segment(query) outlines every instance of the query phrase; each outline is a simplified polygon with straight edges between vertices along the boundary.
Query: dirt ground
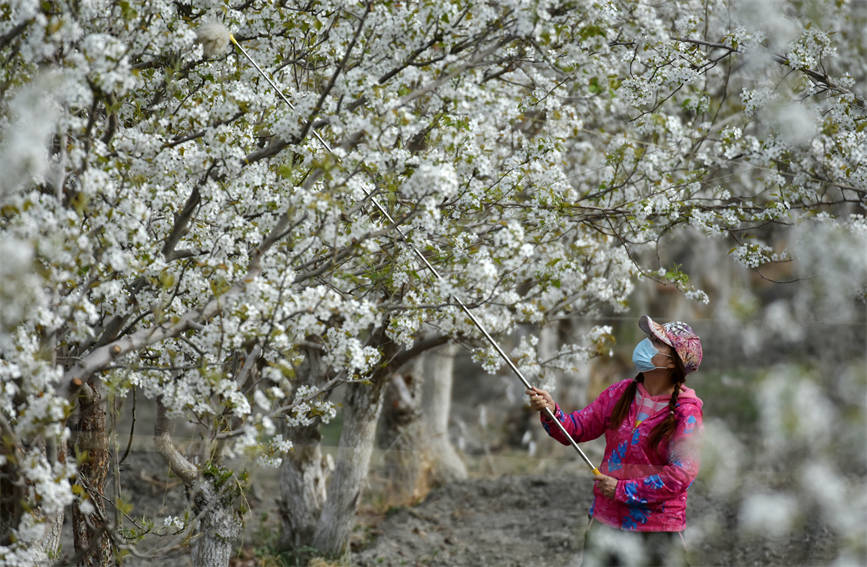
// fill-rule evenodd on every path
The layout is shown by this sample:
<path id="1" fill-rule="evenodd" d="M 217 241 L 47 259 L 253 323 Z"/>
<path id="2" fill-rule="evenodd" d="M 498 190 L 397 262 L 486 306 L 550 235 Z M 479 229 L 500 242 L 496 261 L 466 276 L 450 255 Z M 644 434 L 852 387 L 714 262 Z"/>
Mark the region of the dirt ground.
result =
<path id="1" fill-rule="evenodd" d="M 581 553 L 588 509 L 592 500 L 592 479 L 589 473 L 572 464 L 542 473 L 473 478 L 436 487 L 423 502 L 411 507 L 394 508 L 382 514 L 369 504 L 361 509 L 348 564 L 361 567 L 386 566 L 483 566 L 514 567 L 531 565 L 576 566 Z M 797 531 L 776 540 L 758 538 L 737 530 L 738 503 L 713 500 L 703 482 L 698 479 L 690 490 L 687 538 L 693 566 L 822 566 L 834 563 L 839 544 L 826 526 L 808 521 Z M 247 517 L 247 533 L 234 567 L 304 565 L 262 552 L 275 529 L 276 508 L 267 496 L 275 479 L 260 476 L 262 484 L 249 495 L 256 514 Z M 157 454 L 138 455 L 133 462 L 139 473 L 139 481 L 130 483 L 139 512 L 168 515 L 184 505 L 185 495 L 178 482 L 171 482 Z M 183 547 L 156 559 L 129 557 L 122 564 L 133 567 L 177 565 L 189 565 L 189 550 Z M 161 555 L 160 542 L 142 546 L 143 551 Z M 337 565 L 332 562 L 313 562 L 309 565 Z M 700 536 L 692 526 L 701 526 L 705 534 Z M 72 550 L 70 536 L 65 549 Z"/>
<path id="2" fill-rule="evenodd" d="M 577 565 L 581 553 L 587 511 L 592 499 L 590 474 L 505 476 L 499 478 L 470 480 L 439 487 L 420 505 L 394 511 L 373 529 L 373 543 L 353 554 L 352 566 L 476 566 Z M 776 540 L 762 539 L 738 532 L 736 528 L 737 504 L 713 502 L 702 483 L 697 481 L 690 490 L 688 522 L 716 525 L 715 532 L 695 543 L 687 530 L 691 566 L 744 566 L 753 565 L 818 566 L 832 563 L 837 554 L 837 543 L 825 526 L 808 524 L 800 531 Z"/>

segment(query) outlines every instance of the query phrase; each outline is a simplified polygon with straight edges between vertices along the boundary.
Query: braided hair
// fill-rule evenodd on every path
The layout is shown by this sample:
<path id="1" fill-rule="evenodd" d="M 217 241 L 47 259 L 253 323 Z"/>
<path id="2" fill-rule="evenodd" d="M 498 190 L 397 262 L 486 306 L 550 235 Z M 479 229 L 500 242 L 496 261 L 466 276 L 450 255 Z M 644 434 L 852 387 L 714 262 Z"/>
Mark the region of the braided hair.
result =
<path id="1" fill-rule="evenodd" d="M 676 409 L 681 386 L 685 381 L 685 373 L 682 362 L 679 357 L 675 354 L 673 358 L 675 362 L 675 369 L 673 370 L 674 388 L 669 403 L 668 410 L 668 414 L 665 419 L 658 424 L 651 432 L 648 441 L 651 446 L 658 446 L 662 441 L 671 437 L 676 429 L 677 424 Z"/>
<path id="2" fill-rule="evenodd" d="M 672 356 L 675 366 L 672 370 L 672 377 L 674 381 L 674 388 L 668 406 L 668 414 L 665 419 L 655 426 L 651 432 L 648 440 L 651 446 L 657 446 L 664 440 L 668 439 L 674 432 L 677 425 L 676 408 L 681 387 L 686 378 L 686 372 L 682 361 L 675 351 Z M 628 414 L 629 408 L 634 400 L 638 384 L 644 381 L 643 373 L 639 373 L 623 393 L 612 411 L 609 423 L 611 430 L 619 427 Z"/>

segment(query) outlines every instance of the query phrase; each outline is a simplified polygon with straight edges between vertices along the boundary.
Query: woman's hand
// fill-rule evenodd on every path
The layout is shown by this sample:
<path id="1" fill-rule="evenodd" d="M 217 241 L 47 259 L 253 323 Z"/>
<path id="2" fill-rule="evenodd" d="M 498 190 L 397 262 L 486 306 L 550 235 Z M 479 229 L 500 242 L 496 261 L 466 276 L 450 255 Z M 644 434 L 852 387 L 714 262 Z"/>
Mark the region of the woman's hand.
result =
<path id="1" fill-rule="evenodd" d="M 527 390 L 526 392 L 530 399 L 530 407 L 534 410 L 542 412 L 546 407 L 553 413 L 555 410 L 556 406 L 550 394 L 546 391 L 535 387 Z"/>
<path id="2" fill-rule="evenodd" d="M 618 479 L 602 474 L 595 476 L 594 481 L 597 485 L 604 496 L 610 499 L 614 499 Z"/>

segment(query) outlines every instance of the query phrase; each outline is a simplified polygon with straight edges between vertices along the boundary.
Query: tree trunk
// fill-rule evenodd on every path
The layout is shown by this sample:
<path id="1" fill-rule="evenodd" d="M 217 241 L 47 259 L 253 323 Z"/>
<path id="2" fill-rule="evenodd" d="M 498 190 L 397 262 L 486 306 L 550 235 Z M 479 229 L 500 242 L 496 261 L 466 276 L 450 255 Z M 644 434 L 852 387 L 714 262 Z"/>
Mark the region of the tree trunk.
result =
<path id="1" fill-rule="evenodd" d="M 212 479 L 204 478 L 195 485 L 194 512 L 201 516 L 196 538 L 192 547 L 192 561 L 194 567 L 228 567 L 233 549 L 233 545 L 241 533 L 241 525 L 234 513 L 234 507 L 231 496 L 235 492 L 231 486 L 225 486 L 223 491 L 216 487 Z M 231 478 L 226 482 L 232 482 Z"/>
<path id="2" fill-rule="evenodd" d="M 62 533 L 62 529 L 64 522 L 64 512 L 63 509 L 54 514 L 45 518 L 46 524 L 46 531 L 42 543 L 42 547 L 47 557 L 54 558 L 60 554 Z M 46 456 L 49 463 L 59 462 L 64 463 L 66 462 L 67 451 L 66 442 L 49 439 L 46 443 Z"/>
<path id="3" fill-rule="evenodd" d="M 375 438 L 376 427 L 382 404 L 385 376 L 373 376 L 370 384 L 357 382 L 349 384 L 345 404 L 344 416 L 335 469 L 328 484 L 328 493 L 314 538 L 314 546 L 320 551 L 333 556 L 345 554 L 348 550 L 349 539 L 354 522 L 356 509 L 361 493 L 363 480 L 367 473 Z"/>
<path id="4" fill-rule="evenodd" d="M 32 505 L 32 501 L 28 501 L 28 485 L 18 464 L 22 453 L 20 445 L 13 440 L 14 435 L 0 430 L 0 457 L 3 457 L 3 462 L 0 466 L 0 546 L 9 546 L 15 542 L 14 531 L 18 529 L 23 516 Z M 54 559 L 59 555 L 64 517 L 64 511 L 61 509 L 52 515 L 40 514 L 38 519 L 45 525 L 45 532 L 38 544 L 47 559 Z M 65 462 L 65 453 L 55 451 L 56 444 L 50 439 L 44 448 L 48 463 Z M 35 512 L 40 513 L 40 509 L 36 507 Z"/>
<path id="5" fill-rule="evenodd" d="M 323 497 L 321 491 L 325 470 L 318 448 L 300 452 L 297 456 L 284 462 L 283 471 L 284 495 L 281 512 L 286 530 L 283 540 L 291 546 L 305 539 L 310 521 L 320 511 L 311 543 L 318 551 L 334 556 L 346 554 L 364 481 L 367 474 L 374 444 L 378 419 L 381 413 L 385 387 L 393 371 L 424 350 L 443 344 L 447 338 L 441 335 L 421 342 L 409 351 L 398 351 L 396 345 L 386 338 L 383 326 L 369 342 L 379 345 L 382 351 L 382 358 L 390 363 L 379 367 L 370 377 L 368 382 L 354 382 L 347 385 L 343 405 L 341 433 L 335 467 L 327 486 L 327 494 Z M 321 379 L 322 371 L 319 351 L 310 351 L 307 356 L 308 372 L 298 374 L 307 377 L 306 381 Z M 299 505 L 299 509 L 291 509 L 292 501 Z M 299 492 L 291 495 L 294 485 Z"/>
<path id="6" fill-rule="evenodd" d="M 393 506 L 409 505 L 425 498 L 434 484 L 467 478 L 466 467 L 449 441 L 448 430 L 455 345 L 446 345 L 438 350 L 425 353 L 416 357 L 408 371 L 391 376 L 385 396 L 383 411 L 381 442 L 385 451 L 386 503 Z"/>
<path id="7" fill-rule="evenodd" d="M 81 497 L 75 500 L 72 509 L 72 520 L 75 551 L 81 566 L 93 567 L 110 565 L 112 558 L 110 540 L 106 527 L 100 519 L 106 517 L 105 512 L 104 487 L 109 463 L 108 441 L 106 434 L 106 417 L 102 382 L 97 379 L 90 379 L 88 386 L 79 398 L 79 411 L 78 420 L 73 429 L 75 455 L 87 455 L 79 465 L 78 482 L 88 496 L 88 501 L 93 511 L 82 510 L 80 505 L 83 501 Z"/>
<path id="8" fill-rule="evenodd" d="M 56 558 L 60 555 L 62 535 L 62 531 L 64 520 L 64 513 L 60 512 L 46 519 L 46 527 L 45 536 L 42 543 L 42 548 L 46 556 L 50 559 Z"/>
<path id="9" fill-rule="evenodd" d="M 226 471 L 217 467 L 216 473 L 210 472 L 204 474 L 177 449 L 172 439 L 167 411 L 162 401 L 158 397 L 154 430 L 154 442 L 158 452 L 164 457 L 171 470 L 184 482 L 186 488 L 192 493 L 193 511 L 198 521 L 192 546 L 191 555 L 193 567 L 228 567 L 232 553 L 233 545 L 241 533 L 241 525 L 235 514 L 241 491 L 230 471 Z"/>
<path id="10" fill-rule="evenodd" d="M 65 510 L 62 508 L 50 515 L 43 515 L 46 527 L 41 546 L 46 556 L 50 559 L 60 556 L 62 532 Z M 49 438 L 44 441 L 44 449 L 47 463 L 66 463 L 68 451 L 67 441 L 62 438 Z M 46 337 L 42 336 L 42 351 L 51 357 L 52 364 L 57 364 L 57 335 L 53 333 Z M 103 438 L 107 440 L 104 433 Z M 105 427 L 103 422 L 103 432 Z"/>
<path id="11" fill-rule="evenodd" d="M 313 541 L 327 495 L 326 486 L 328 468 L 320 446 L 321 441 L 320 424 L 318 420 L 306 427 L 287 428 L 285 434 L 293 444 L 293 448 L 283 460 L 280 470 L 281 499 L 277 502 L 282 523 L 281 548 L 299 553 L 313 546 Z M 317 388 L 327 381 L 326 369 L 322 362 L 322 352 L 315 348 L 305 349 L 305 365 L 298 374 L 300 380 L 298 387 L 305 385 Z"/>
<path id="12" fill-rule="evenodd" d="M 0 546 L 9 546 L 14 540 L 13 531 L 19 527 L 27 497 L 26 487 L 20 472 L 17 459 L 20 449 L 16 443 L 4 438 L 0 440 L 0 457 L 4 457 L 0 463 Z M 4 431 L 4 437 L 8 434 Z"/>
<path id="13" fill-rule="evenodd" d="M 427 455 L 423 423 L 421 417 L 420 403 L 422 390 L 424 355 L 420 355 L 414 359 L 407 371 L 393 374 L 387 384 L 380 425 L 380 443 L 385 452 L 384 460 L 386 485 L 385 490 L 385 504 L 392 506 L 405 506 L 422 499 L 428 492 L 427 480 L 428 476 Z"/>
<path id="14" fill-rule="evenodd" d="M 288 433 L 294 447 L 283 460 L 280 470 L 280 482 L 281 498 L 278 504 L 283 527 L 281 538 L 281 548 L 297 551 L 311 545 L 326 496 L 326 485 L 327 467 L 320 448 L 321 437 L 317 425 L 296 429 Z"/>
<path id="15" fill-rule="evenodd" d="M 456 346 L 451 343 L 424 355 L 424 374 L 422 404 L 424 426 L 426 431 L 428 458 L 430 469 L 430 481 L 435 484 L 460 480 L 467 478 L 467 469 L 450 440 L 448 432 L 452 393 L 454 361 Z"/>

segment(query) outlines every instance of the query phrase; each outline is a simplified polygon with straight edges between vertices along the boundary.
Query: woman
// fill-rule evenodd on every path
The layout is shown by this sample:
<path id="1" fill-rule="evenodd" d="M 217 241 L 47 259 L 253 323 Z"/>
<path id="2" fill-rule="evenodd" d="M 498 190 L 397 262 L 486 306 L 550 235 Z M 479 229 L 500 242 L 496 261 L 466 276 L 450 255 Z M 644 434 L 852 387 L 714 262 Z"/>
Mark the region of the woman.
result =
<path id="1" fill-rule="evenodd" d="M 586 442 L 605 434 L 606 445 L 599 475 L 594 478 L 594 502 L 589 511 L 590 522 L 585 539 L 585 564 L 617 565 L 621 554 L 641 554 L 628 559 L 629 564 L 666 565 L 686 563 L 682 532 L 685 527 L 687 492 L 699 469 L 698 438 L 702 422 L 702 403 L 693 390 L 684 385 L 686 375 L 697 370 L 702 358 L 701 340 L 685 322 L 658 323 L 643 315 L 638 325 L 648 336 L 634 348 L 633 361 L 639 373 L 635 378 L 618 382 L 603 391 L 598 398 L 584 409 L 567 415 L 555 403 L 549 393 L 537 388 L 527 390 L 532 408 L 539 411 L 544 429 L 553 437 L 565 445 L 570 443 L 544 410 L 548 408 L 577 442 Z"/>

